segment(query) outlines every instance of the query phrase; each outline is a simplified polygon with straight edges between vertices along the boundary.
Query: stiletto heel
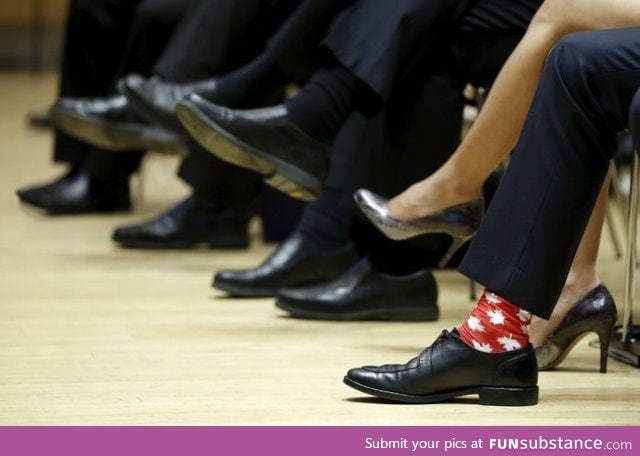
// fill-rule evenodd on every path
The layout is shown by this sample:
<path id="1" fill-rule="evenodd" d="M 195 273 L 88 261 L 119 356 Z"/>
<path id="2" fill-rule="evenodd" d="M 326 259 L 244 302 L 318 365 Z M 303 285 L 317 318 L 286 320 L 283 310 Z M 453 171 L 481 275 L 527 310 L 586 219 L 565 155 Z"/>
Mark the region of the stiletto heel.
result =
<path id="1" fill-rule="evenodd" d="M 438 264 L 438 268 L 444 268 L 448 263 L 456 252 L 468 241 L 474 236 L 462 236 L 460 237 L 453 237 L 450 247 L 440 260 Z"/>
<path id="2" fill-rule="evenodd" d="M 558 366 L 566 357 L 579 340 L 590 332 L 594 332 L 598 335 L 600 343 L 600 372 L 605 373 L 607 368 L 608 348 L 612 331 L 617 318 L 617 310 L 613 298 L 605 286 L 601 284 L 595 288 L 574 304 L 560 324 L 543 345 L 536 349 L 536 354 L 539 370 L 547 370 Z"/>
<path id="3" fill-rule="evenodd" d="M 439 267 L 444 267 L 459 248 L 473 236 L 477 230 L 484 214 L 484 202 L 483 198 L 449 207 L 436 213 L 410 220 L 400 220 L 391 216 L 388 211 L 388 200 L 376 194 L 365 189 L 360 189 L 354 193 L 354 199 L 367 218 L 384 234 L 392 240 L 403 240 L 429 233 L 442 233 L 450 235 L 452 239 L 451 245 L 439 263 Z"/>
<path id="4" fill-rule="evenodd" d="M 608 349 L 610 341 L 613 328 L 613 325 L 609 326 L 601 329 L 598 333 L 600 348 L 600 373 L 606 373 L 607 371 Z"/>

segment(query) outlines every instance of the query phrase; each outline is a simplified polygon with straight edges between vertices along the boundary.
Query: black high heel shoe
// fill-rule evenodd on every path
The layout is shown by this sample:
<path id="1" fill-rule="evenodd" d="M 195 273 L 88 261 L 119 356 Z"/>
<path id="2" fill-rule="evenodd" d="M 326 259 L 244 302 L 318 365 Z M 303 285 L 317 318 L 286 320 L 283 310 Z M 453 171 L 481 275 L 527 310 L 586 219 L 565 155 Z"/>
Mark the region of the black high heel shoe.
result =
<path id="1" fill-rule="evenodd" d="M 536 349 L 536 354 L 539 370 L 546 370 L 553 369 L 561 363 L 579 340 L 590 332 L 594 332 L 598 335 L 600 344 L 600 372 L 605 374 L 607 369 L 608 349 L 613 328 L 617 318 L 617 310 L 614 300 L 607 288 L 602 283 L 574 304 L 560 324 L 543 345 Z"/>
<path id="2" fill-rule="evenodd" d="M 388 200 L 366 189 L 359 189 L 354 194 L 354 199 L 367 218 L 384 234 L 392 240 L 403 240 L 429 233 L 444 233 L 452 236 L 452 243 L 438 264 L 442 269 L 460 247 L 474 236 L 480 224 L 484 214 L 484 198 L 479 198 L 473 201 L 449 207 L 439 212 L 411 220 L 399 220 L 388 214 Z"/>

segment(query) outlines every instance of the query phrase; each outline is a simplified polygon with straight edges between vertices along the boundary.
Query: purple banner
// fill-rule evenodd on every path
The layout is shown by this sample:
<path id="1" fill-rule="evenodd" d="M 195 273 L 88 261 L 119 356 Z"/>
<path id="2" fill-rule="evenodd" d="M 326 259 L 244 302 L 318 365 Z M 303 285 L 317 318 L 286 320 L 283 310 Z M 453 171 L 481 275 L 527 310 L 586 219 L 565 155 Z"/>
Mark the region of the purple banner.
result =
<path id="1" fill-rule="evenodd" d="M 640 455 L 640 427 L 1 427 L 0 432 L 0 453 L 12 456 L 141 456 L 145 455 L 162 456 L 176 455 L 185 456 L 243 455 L 314 456 L 344 455 L 348 456 L 407 455 L 591 455 L 605 454 L 614 455 Z"/>

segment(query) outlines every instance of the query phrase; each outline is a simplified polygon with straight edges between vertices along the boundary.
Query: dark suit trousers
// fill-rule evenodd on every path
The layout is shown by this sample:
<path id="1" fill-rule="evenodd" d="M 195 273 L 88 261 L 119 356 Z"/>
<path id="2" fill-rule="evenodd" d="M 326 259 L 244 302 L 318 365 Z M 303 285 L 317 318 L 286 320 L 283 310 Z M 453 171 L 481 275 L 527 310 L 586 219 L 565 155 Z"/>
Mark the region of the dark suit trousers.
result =
<path id="1" fill-rule="evenodd" d="M 370 120 L 357 114 L 343 128 L 333 148 L 331 170 L 325 186 L 330 188 L 333 199 L 322 198 L 308 206 L 303 223 L 311 219 L 318 233 L 323 227 L 335 229 L 339 217 L 350 218 L 342 227 L 348 227 L 355 215 L 356 221 L 352 234 L 362 252 L 368 253 L 377 268 L 393 274 L 406 274 L 437 263 L 449 243 L 447 236 L 437 235 L 422 236 L 410 242 L 398 242 L 387 239 L 368 223 L 360 223 L 359 211 L 355 210 L 351 194 L 355 188 L 364 186 L 387 196 L 395 195 L 412 183 L 432 173 L 445 162 L 459 142 L 464 101 L 461 92 L 468 82 L 488 86 L 526 29 L 541 0 L 504 1 L 500 0 L 485 0 L 474 3 L 462 16 L 455 28 L 444 33 L 438 46 L 436 46 L 405 74 L 392 90 L 384 109 Z M 388 4 L 384 14 L 391 14 L 395 7 Z M 322 218 L 327 219 L 327 223 L 322 225 Z"/>
<path id="2" fill-rule="evenodd" d="M 640 28 L 572 34 L 562 39 L 550 54 L 518 145 L 509 166 L 478 233 L 460 267 L 461 272 L 517 305 L 543 318 L 549 317 L 561 292 L 573 259 L 613 156 L 617 149 L 617 134 L 627 127 L 629 105 L 636 90 L 640 85 Z"/>
<path id="3" fill-rule="evenodd" d="M 170 36 L 181 15 L 189 5 L 204 0 L 72 0 L 69 7 L 63 51 L 61 70 L 60 96 L 75 97 L 104 97 L 110 94 L 119 75 L 131 72 L 148 73 Z M 125 152 L 117 154 L 97 149 L 62 133 L 55 133 L 54 160 L 87 167 L 91 175 L 100 178 L 107 178 L 115 174 L 129 174 L 139 167 L 142 151 Z"/>
<path id="4" fill-rule="evenodd" d="M 323 44 L 338 62 L 352 72 L 363 84 L 363 95 L 358 108 L 367 114 L 376 113 L 389 98 L 394 89 L 407 73 L 413 70 L 415 66 L 434 53 L 438 53 L 442 46 L 457 38 L 461 22 L 466 18 L 471 29 L 476 30 L 481 26 L 488 33 L 522 30 L 541 1 L 537 0 L 403 0 L 391 2 L 384 0 L 359 0 L 351 7 L 345 10 L 333 23 Z"/>
<path id="5" fill-rule="evenodd" d="M 298 0 L 272 0 L 267 2 L 263 0 L 209 0 L 196 3 L 187 10 L 171 39 L 153 69 L 153 73 L 168 81 L 187 82 L 221 76 L 249 62 L 265 49 L 265 42 L 282 24 L 296 8 Z"/>

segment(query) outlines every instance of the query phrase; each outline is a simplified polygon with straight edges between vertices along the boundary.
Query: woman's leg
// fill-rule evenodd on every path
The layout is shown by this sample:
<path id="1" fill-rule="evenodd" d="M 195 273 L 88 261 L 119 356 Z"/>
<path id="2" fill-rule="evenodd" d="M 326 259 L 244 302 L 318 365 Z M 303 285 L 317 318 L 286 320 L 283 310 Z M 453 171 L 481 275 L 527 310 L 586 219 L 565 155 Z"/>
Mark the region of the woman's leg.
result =
<path id="1" fill-rule="evenodd" d="M 574 31 L 629 27 L 640 25 L 640 3 L 632 0 L 547 0 L 538 11 L 525 35 L 503 67 L 478 118 L 458 149 L 441 169 L 424 180 L 413 185 L 389 202 L 389 212 L 394 217 L 403 220 L 421 217 L 452 205 L 472 200 L 481 195 L 482 183 L 515 146 L 521 131 L 546 58 L 550 50 L 561 37 Z"/>

